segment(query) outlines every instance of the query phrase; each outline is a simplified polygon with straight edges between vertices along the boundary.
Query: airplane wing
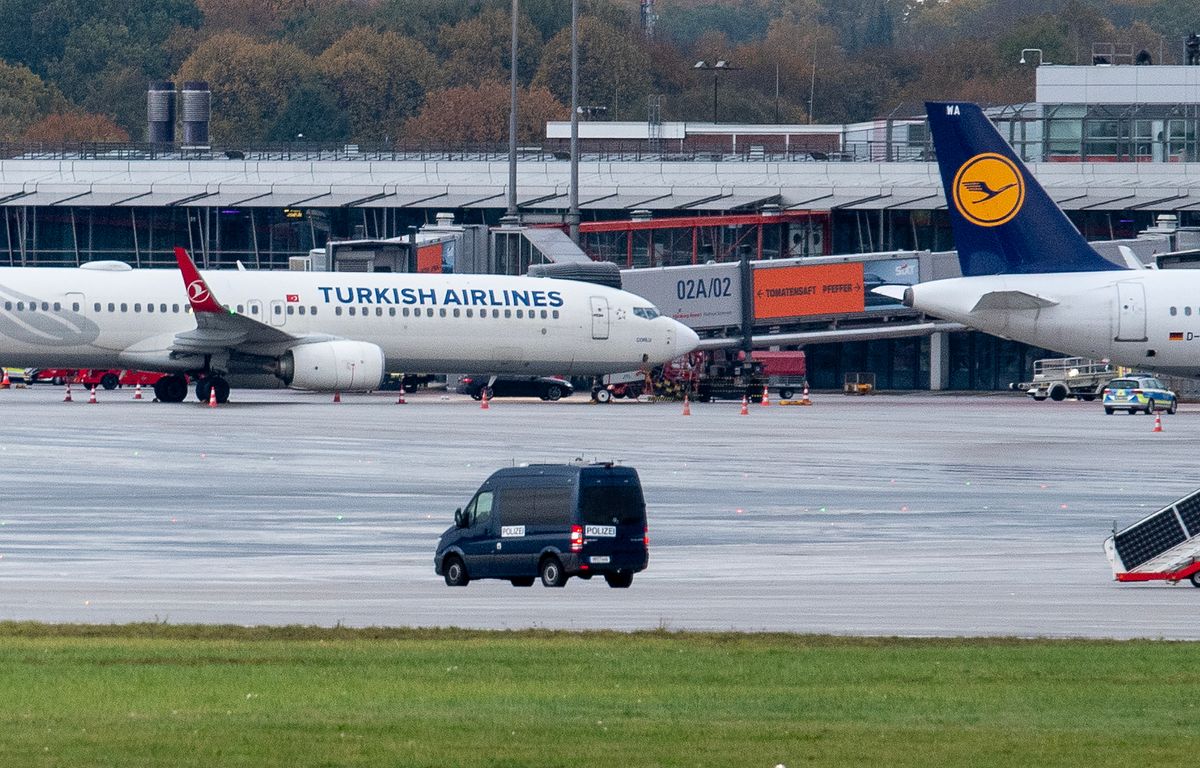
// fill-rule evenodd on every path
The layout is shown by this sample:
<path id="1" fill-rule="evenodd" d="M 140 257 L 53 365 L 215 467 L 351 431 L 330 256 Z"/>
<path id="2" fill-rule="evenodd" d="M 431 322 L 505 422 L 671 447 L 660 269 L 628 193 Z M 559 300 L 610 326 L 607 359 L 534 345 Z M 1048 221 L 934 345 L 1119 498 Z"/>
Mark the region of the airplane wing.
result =
<path id="1" fill-rule="evenodd" d="M 175 253 L 197 325 L 196 329 L 176 334 L 170 349 L 181 354 L 213 354 L 224 351 L 238 350 L 250 353 L 273 354 L 276 350 L 315 340 L 310 336 L 299 337 L 277 328 L 231 311 L 216 300 L 185 248 L 177 247 Z"/>
<path id="2" fill-rule="evenodd" d="M 1058 300 L 1033 293 L 1017 290 L 1003 290 L 984 293 L 977 301 L 971 311 L 994 310 L 1034 310 L 1058 305 Z"/>

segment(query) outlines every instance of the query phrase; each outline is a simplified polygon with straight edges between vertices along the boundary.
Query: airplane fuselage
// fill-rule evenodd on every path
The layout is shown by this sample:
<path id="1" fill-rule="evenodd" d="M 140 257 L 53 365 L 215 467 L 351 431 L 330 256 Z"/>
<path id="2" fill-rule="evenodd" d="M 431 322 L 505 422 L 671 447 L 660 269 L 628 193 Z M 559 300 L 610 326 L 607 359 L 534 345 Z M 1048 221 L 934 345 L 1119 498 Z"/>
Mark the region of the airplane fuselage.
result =
<path id="1" fill-rule="evenodd" d="M 587 375 L 628 370 L 661 363 L 692 349 L 695 333 L 670 318 L 647 316 L 650 303 L 628 292 L 587 283 L 527 277 L 359 273 L 209 271 L 204 276 L 213 293 L 228 310 L 299 337 L 356 339 L 381 347 L 388 370 L 410 372 L 485 371 L 495 373 L 564 374 Z M 9 366 L 93 368 L 115 367 L 184 372 L 198 367 L 196 358 L 171 352 L 176 335 L 196 329 L 196 321 L 178 271 L 170 270 L 120 270 L 68 268 L 0 268 L 0 362 Z M 283 349 L 262 348 L 263 357 L 278 355 Z"/>
<path id="2" fill-rule="evenodd" d="M 912 307 L 941 318 L 956 321 L 991 334 L 1072 355 L 1106 359 L 1115 364 L 1179 376 L 1200 377 L 1200 273 L 1183 270 L 1130 270 L 1119 271 L 998 275 L 947 279 L 918 284 L 910 288 Z M 1019 296 L 1006 307 L 977 308 L 982 296 L 1022 294 L 1045 299 L 1046 307 L 1031 299 L 1024 307 Z"/>

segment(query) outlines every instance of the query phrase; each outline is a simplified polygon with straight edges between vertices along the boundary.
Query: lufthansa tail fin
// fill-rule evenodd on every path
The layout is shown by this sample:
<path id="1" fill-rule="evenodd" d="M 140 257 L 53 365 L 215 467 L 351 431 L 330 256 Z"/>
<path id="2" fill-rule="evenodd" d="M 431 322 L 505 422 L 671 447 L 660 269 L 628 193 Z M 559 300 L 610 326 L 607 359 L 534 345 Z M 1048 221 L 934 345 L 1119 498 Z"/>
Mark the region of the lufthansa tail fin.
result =
<path id="1" fill-rule="evenodd" d="M 1097 271 L 1122 269 L 1094 250 L 1026 168 L 977 104 L 956 102 L 926 102 L 928 119 L 947 201 L 963 276 Z"/>

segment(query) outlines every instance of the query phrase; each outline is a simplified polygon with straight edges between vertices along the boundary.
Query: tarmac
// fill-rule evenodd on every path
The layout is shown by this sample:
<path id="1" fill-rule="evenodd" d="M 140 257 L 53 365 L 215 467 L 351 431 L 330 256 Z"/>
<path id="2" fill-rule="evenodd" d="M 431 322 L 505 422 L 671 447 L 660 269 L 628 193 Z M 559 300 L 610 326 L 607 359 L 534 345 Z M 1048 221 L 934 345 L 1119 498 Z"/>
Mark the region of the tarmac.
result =
<path id="1" fill-rule="evenodd" d="M 1200 405 L 1183 405 L 1158 434 L 1147 416 L 1105 416 L 1098 402 L 1035 403 L 1023 395 L 815 394 L 813 407 L 752 406 L 744 417 L 737 402 L 693 403 L 686 418 L 679 402 L 591 404 L 581 395 L 555 403 L 495 399 L 487 412 L 466 397 L 421 391 L 397 406 L 395 393 L 329 395 L 283 391 L 234 391 L 232 403 L 216 407 L 134 401 L 130 390 L 100 391 L 98 404 L 63 403 L 61 387 L 0 390 L 0 500 L 0 620 L 511 628 L 723 630 L 871 635 L 1200 638 L 1200 591 L 1186 584 L 1117 584 L 1101 549 L 1106 535 L 1200 487 L 1194 448 L 1200 435 Z M 432 557 L 438 536 L 493 469 L 523 462 L 565 461 L 577 458 L 617 461 L 638 468 L 648 501 L 651 563 L 627 591 L 573 578 L 562 591 L 482 581 L 451 590 L 434 574 Z"/>

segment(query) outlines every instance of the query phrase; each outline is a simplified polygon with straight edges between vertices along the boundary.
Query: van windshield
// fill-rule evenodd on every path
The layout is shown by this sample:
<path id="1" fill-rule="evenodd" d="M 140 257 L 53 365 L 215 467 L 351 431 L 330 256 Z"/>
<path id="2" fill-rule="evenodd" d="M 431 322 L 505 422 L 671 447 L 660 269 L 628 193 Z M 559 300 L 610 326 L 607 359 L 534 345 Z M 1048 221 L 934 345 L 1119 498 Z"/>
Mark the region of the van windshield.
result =
<path id="1" fill-rule="evenodd" d="M 644 525 L 645 515 L 645 507 L 640 487 L 636 485 L 601 484 L 584 486 L 580 492 L 581 515 L 585 524 L 602 525 Z"/>

